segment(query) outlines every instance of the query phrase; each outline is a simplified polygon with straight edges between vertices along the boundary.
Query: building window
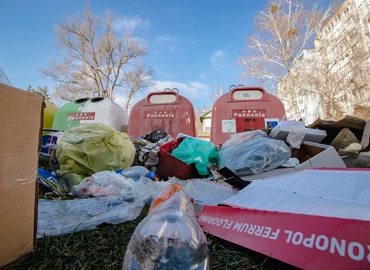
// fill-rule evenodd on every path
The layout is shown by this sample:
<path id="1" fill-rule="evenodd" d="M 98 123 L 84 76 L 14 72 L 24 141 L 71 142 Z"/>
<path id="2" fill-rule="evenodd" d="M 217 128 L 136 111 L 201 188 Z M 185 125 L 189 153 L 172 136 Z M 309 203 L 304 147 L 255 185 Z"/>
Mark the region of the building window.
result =
<path id="1" fill-rule="evenodd" d="M 349 3 L 346 9 L 346 13 L 348 13 L 350 10 L 350 5 Z"/>
<path id="2" fill-rule="evenodd" d="M 205 118 L 203 124 L 204 122 L 203 126 L 204 124 L 204 131 L 210 131 L 211 129 L 211 118 Z"/>

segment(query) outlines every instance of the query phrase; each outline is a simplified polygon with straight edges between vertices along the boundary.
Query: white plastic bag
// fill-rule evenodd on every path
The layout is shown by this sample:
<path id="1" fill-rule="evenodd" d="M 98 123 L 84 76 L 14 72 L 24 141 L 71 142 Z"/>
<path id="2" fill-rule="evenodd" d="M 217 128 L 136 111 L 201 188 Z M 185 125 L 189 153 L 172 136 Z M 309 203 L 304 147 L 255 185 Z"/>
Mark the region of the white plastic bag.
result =
<path id="1" fill-rule="evenodd" d="M 287 143 L 293 148 L 295 148 L 299 149 L 304 138 L 306 134 L 306 130 L 305 125 L 303 121 L 293 121 L 291 125 L 291 130 L 288 135 L 286 139 Z"/>
<path id="2" fill-rule="evenodd" d="M 80 184 L 72 187 L 72 193 L 78 196 L 92 196 L 96 197 L 107 196 L 115 195 L 124 196 L 133 188 L 135 184 L 134 180 L 125 177 L 113 171 L 102 171 L 94 174 L 90 177 L 85 178 Z"/>

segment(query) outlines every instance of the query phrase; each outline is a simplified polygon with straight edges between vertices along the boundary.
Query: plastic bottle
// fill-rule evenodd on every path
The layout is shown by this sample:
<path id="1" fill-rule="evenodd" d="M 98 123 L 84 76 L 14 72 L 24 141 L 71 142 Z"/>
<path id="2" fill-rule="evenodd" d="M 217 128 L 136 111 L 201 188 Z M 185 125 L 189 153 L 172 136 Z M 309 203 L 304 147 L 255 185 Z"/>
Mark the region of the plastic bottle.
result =
<path id="1" fill-rule="evenodd" d="M 154 181 L 160 181 L 160 178 L 154 173 L 156 172 L 151 171 L 149 172 L 148 172 L 146 177 Z"/>
<path id="2" fill-rule="evenodd" d="M 124 169 L 121 173 L 124 177 L 134 179 L 132 180 L 137 181 L 142 177 L 148 177 L 149 170 L 146 168 L 142 166 L 134 166 L 132 167 L 131 167 Z"/>
<path id="3" fill-rule="evenodd" d="M 204 270 L 209 269 L 209 258 L 207 240 L 196 220 L 193 207 L 181 186 L 177 184 L 168 186 L 154 199 L 147 217 L 139 223 L 132 236 L 126 252 L 123 264 L 123 270 L 128 270 L 181 269 L 191 269 Z"/>
<path id="4" fill-rule="evenodd" d="M 84 176 L 73 173 L 67 173 L 65 174 L 59 178 L 57 185 L 57 188 L 60 193 L 65 194 L 70 192 L 73 186 L 80 184 L 84 178 Z"/>

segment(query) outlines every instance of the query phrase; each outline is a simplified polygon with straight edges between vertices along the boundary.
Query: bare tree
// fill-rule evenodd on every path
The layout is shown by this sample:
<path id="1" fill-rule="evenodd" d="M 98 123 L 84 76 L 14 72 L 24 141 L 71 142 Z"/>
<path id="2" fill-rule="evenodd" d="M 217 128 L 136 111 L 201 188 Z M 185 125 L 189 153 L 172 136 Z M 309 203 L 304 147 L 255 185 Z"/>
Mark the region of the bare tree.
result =
<path id="1" fill-rule="evenodd" d="M 316 56 L 313 60 L 306 63 L 304 69 L 300 68 L 294 75 L 293 81 L 299 81 L 297 89 L 301 95 L 316 95 L 320 97 L 325 117 L 328 118 L 341 118 L 346 110 L 345 105 L 353 107 L 358 104 L 364 104 L 366 96 L 361 90 L 362 86 L 366 86 L 370 85 L 370 80 L 368 76 L 370 72 L 370 54 L 365 41 L 358 28 L 358 17 L 353 14 L 348 10 L 338 14 L 327 28 L 319 33 L 316 39 Z M 369 102 L 370 96 L 367 97 Z"/>
<path id="2" fill-rule="evenodd" d="M 270 92 L 276 92 L 278 83 L 291 71 L 297 59 L 306 48 L 313 45 L 313 40 L 314 36 L 328 19 L 332 13 L 332 7 L 324 11 L 317 2 L 297 0 L 270 0 L 266 9 L 259 12 L 254 21 L 255 23 L 254 33 L 247 38 L 246 54 L 238 59 L 238 64 L 245 69 L 241 77 L 247 77 L 260 80 L 266 90 Z M 292 91 L 291 95 L 286 97 L 296 111 L 297 109 L 297 100 L 296 93 Z"/>
<path id="3" fill-rule="evenodd" d="M 212 91 L 213 101 L 214 102 L 220 97 L 224 94 L 226 93 L 224 86 L 220 84 L 218 87 L 213 87 Z"/>
<path id="4" fill-rule="evenodd" d="M 29 85 L 26 90 L 28 92 L 36 93 L 41 95 L 45 97 L 47 100 L 52 101 L 50 100 L 51 96 L 49 90 L 47 86 L 42 87 L 40 86 L 37 87 L 37 89 L 34 88 L 30 85 Z"/>
<path id="5" fill-rule="evenodd" d="M 105 18 L 94 15 L 86 4 L 83 12 L 68 18 L 66 22 L 56 25 L 56 39 L 58 48 L 64 53 L 61 62 L 52 60 L 49 67 L 45 69 L 41 69 L 42 74 L 53 79 L 57 84 L 55 88 L 56 95 L 65 100 L 72 100 L 83 97 L 90 96 L 95 92 L 100 95 L 103 94 L 112 99 L 114 90 L 124 82 L 125 73 L 129 64 L 134 60 L 145 54 L 147 50 L 146 46 L 139 40 L 132 37 L 131 33 L 127 32 L 120 38 L 113 29 L 114 15 L 108 10 Z"/>
<path id="6" fill-rule="evenodd" d="M 125 110 L 128 111 L 132 101 L 132 99 L 136 93 L 155 85 L 153 84 L 155 84 L 152 78 L 154 71 L 151 69 L 149 69 L 143 65 L 140 61 L 138 61 L 135 68 L 125 73 L 123 77 L 123 84 L 127 98 L 125 102 Z"/>

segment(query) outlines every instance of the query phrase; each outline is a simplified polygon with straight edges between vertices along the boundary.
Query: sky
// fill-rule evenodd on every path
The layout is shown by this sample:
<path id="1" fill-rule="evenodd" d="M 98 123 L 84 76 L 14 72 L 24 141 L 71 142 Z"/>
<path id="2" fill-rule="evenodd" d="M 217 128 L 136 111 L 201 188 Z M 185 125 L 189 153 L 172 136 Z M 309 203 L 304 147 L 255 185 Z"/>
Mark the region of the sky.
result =
<path id="1" fill-rule="evenodd" d="M 267 1 L 257 0 L 186 0 L 181 1 L 159 0 L 107 0 L 103 1 L 93 0 L 89 2 L 91 10 L 97 15 L 104 16 L 105 11 L 109 9 L 115 14 L 116 18 L 115 26 L 117 31 L 131 30 L 134 36 L 144 41 L 148 47 L 148 53 L 142 61 L 154 70 L 155 88 L 150 90 L 161 90 L 165 88 L 178 88 L 180 93 L 191 101 L 195 108 L 208 108 L 212 106 L 212 88 L 222 84 L 227 90 L 231 84 L 239 84 L 238 79 L 242 71 L 235 61 L 244 53 L 246 42 L 246 36 L 253 33 L 253 19 L 257 12 L 267 6 Z M 47 68 L 49 59 L 58 59 L 59 53 L 56 47 L 55 36 L 55 25 L 66 20 L 68 15 L 73 15 L 83 10 L 85 1 L 75 0 L 52 1 L 48 0 L 0 0 L 0 66 L 14 86 L 25 90 L 28 85 L 37 86 L 47 86 L 53 91 L 53 81 L 40 75 L 39 68 Z"/>

